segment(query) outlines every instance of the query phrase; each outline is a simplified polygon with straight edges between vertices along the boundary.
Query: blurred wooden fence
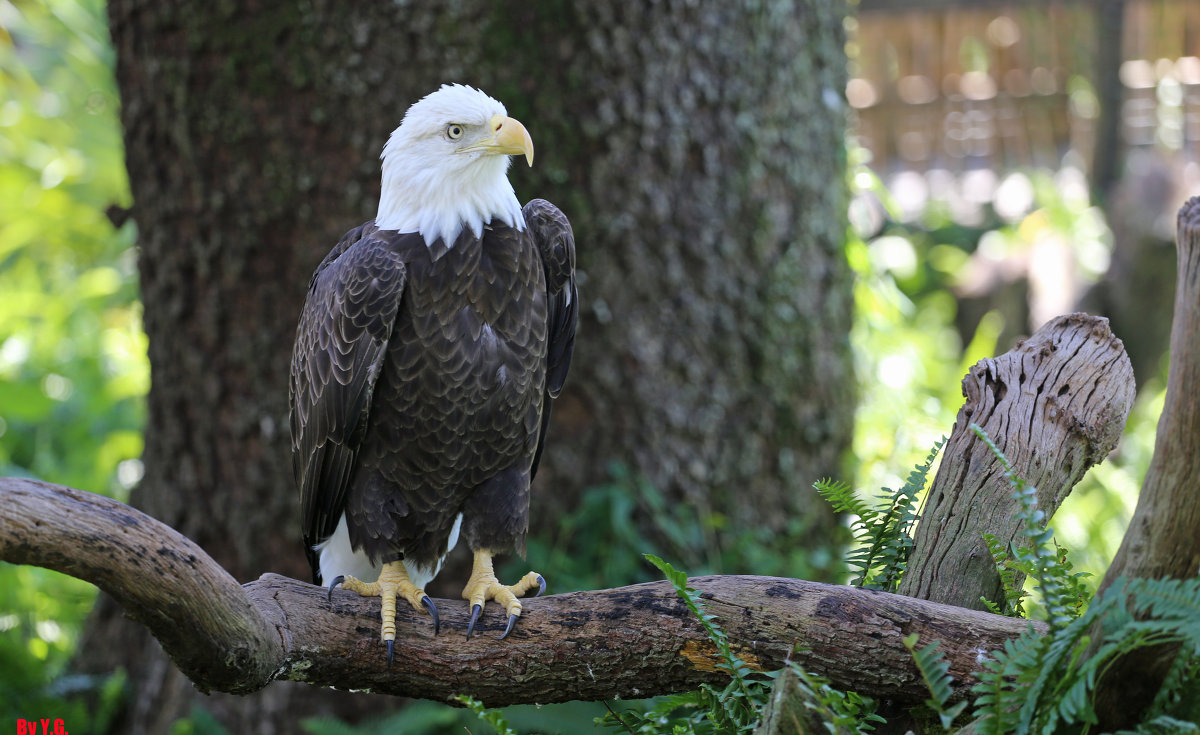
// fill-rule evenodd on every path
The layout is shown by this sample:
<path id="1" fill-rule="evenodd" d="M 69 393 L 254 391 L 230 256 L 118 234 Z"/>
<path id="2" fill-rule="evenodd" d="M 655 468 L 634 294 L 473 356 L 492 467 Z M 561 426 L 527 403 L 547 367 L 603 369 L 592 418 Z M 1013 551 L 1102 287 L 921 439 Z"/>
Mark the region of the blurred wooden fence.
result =
<path id="1" fill-rule="evenodd" d="M 946 170 L 956 174 L 976 168 L 1000 172 L 1029 167 L 1060 169 L 1065 157 L 1094 178 L 1102 190 L 1112 182 L 1117 150 L 1123 146 L 1156 147 L 1200 161 L 1200 0 L 1125 0 L 1006 2 L 999 0 L 861 0 L 857 17 L 850 20 L 852 73 L 846 97 L 857 114 L 857 133 L 877 172 Z"/>

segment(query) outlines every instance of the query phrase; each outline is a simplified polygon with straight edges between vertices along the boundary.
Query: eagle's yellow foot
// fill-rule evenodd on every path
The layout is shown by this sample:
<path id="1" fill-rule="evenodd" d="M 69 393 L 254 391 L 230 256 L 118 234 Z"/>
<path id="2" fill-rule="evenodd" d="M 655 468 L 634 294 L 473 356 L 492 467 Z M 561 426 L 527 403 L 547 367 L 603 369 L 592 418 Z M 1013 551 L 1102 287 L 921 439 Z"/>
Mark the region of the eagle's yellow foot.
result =
<path id="1" fill-rule="evenodd" d="M 521 611 L 521 604 L 518 598 L 536 587 L 538 596 L 545 590 L 545 582 L 541 575 L 531 571 L 514 585 L 504 585 L 500 583 L 494 573 L 492 562 L 492 552 L 484 550 L 474 551 L 473 571 L 461 596 L 470 602 L 472 611 L 467 631 L 468 640 L 482 611 L 483 606 L 489 598 L 495 600 L 504 606 L 509 615 L 507 626 L 500 639 L 505 638 L 511 631 Z"/>
<path id="2" fill-rule="evenodd" d="M 343 589 L 357 592 L 362 596 L 377 596 L 381 598 L 382 633 L 381 638 L 387 645 L 387 660 L 389 669 L 394 658 L 396 597 L 400 596 L 407 600 L 417 611 L 424 609 L 428 611 L 435 625 L 435 636 L 439 632 L 440 624 L 437 608 L 430 597 L 423 590 L 413 584 L 402 562 L 396 561 L 384 565 L 376 582 L 366 583 L 352 576 L 339 576 L 332 580 L 329 589 L 330 599 L 334 587 L 340 584 Z"/>

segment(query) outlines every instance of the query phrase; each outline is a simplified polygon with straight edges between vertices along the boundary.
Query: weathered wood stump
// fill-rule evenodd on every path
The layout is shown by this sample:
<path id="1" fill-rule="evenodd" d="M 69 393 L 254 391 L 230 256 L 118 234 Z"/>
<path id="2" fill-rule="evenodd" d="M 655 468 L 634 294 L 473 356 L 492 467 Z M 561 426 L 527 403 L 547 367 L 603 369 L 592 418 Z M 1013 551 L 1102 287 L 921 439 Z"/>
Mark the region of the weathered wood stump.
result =
<path id="1" fill-rule="evenodd" d="M 1191 198 L 1181 209 L 1177 221 L 1177 275 L 1174 317 L 1171 333 L 1171 357 L 1165 403 L 1157 428 L 1155 448 L 1131 523 L 1099 589 L 1105 590 L 1119 577 L 1192 578 L 1200 571 L 1200 197 Z M 1156 696 L 1176 655 L 1177 646 L 1145 648 L 1115 662 L 1098 685 L 1096 697 L 1099 729 L 1114 730 L 1132 727 Z"/>
<path id="2" fill-rule="evenodd" d="M 1056 317 L 1008 353 L 979 361 L 963 380 L 964 405 L 959 412 L 914 537 L 915 546 L 899 590 L 900 594 L 983 610 L 982 598 L 1002 603 L 1003 593 L 998 573 L 981 534 L 990 533 L 1007 544 L 1019 534 L 1018 507 L 998 459 L 967 427 L 977 423 L 1007 456 L 1016 472 L 1038 490 L 1038 505 L 1049 518 L 1088 469 L 1102 460 L 1117 444 L 1135 396 L 1133 370 L 1120 340 L 1111 333 L 1105 318 L 1083 314 Z"/>

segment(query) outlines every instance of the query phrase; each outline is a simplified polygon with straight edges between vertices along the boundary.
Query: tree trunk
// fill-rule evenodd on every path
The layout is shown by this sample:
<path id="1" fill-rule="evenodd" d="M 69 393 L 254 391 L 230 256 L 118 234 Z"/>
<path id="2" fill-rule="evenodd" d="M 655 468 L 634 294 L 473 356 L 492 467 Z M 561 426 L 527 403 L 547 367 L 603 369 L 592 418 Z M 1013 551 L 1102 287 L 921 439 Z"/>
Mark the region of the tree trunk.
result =
<path id="1" fill-rule="evenodd" d="M 1171 359 L 1165 403 L 1157 428 L 1155 448 L 1129 528 L 1098 590 L 1102 592 L 1120 577 L 1187 579 L 1200 574 L 1200 506 L 1197 502 L 1200 479 L 1200 371 L 1200 197 L 1194 197 L 1183 205 L 1177 217 L 1177 273 L 1174 316 L 1171 332 Z M 1112 730 L 1133 727 L 1156 697 L 1177 653 L 1178 646 L 1160 646 L 1138 650 L 1114 662 L 1099 683 L 1095 700 L 1101 729 Z"/>
<path id="2" fill-rule="evenodd" d="M 269 571 L 305 577 L 286 435 L 286 368 L 299 307 L 311 271 L 343 231 L 373 217 L 379 186 L 378 152 L 410 103 L 448 80 L 475 84 L 503 101 L 530 129 L 539 151 L 536 168 L 511 174 L 521 199 L 546 196 L 571 216 L 579 246 L 583 322 L 571 379 L 559 403 L 532 510 L 535 524 L 547 527 L 584 487 L 606 481 L 609 463 L 619 461 L 675 499 L 727 515 L 742 527 L 804 517 L 821 543 L 829 512 L 805 489 L 813 479 L 832 472 L 849 439 L 853 403 L 849 349 L 850 277 L 840 249 L 844 228 L 842 5 L 829 0 L 678 7 L 550 3 L 369 4 L 350 11 L 338 3 L 182 4 L 113 0 L 109 6 L 118 64 L 153 379 L 146 432 L 145 477 L 130 502 L 189 536 L 241 581 Z M 147 635 L 103 601 L 91 619 L 79 662 L 88 670 L 128 669 L 136 704 L 119 727 L 127 733 L 161 732 L 199 700 Z M 347 708 L 326 697 L 278 685 L 250 698 L 215 697 L 201 701 L 230 731 L 295 732 L 297 717 Z"/>
<path id="3" fill-rule="evenodd" d="M 847 339 L 851 312 L 850 275 L 841 250 L 845 226 L 842 92 L 845 82 L 841 5 L 824 0 L 789 4 L 706 3 L 679 14 L 662 5 L 576 3 L 570 13 L 535 15 L 527 43 L 543 56 L 533 65 L 544 70 L 534 91 L 510 97 L 526 101 L 547 154 L 530 191 L 558 202 L 575 222 L 585 309 L 573 371 L 547 452 L 552 461 L 544 486 L 574 489 L 608 480 L 606 464 L 617 458 L 673 499 L 730 516 L 738 527 L 780 528 L 788 518 L 809 518 L 814 541 L 828 539 L 829 511 L 808 486 L 835 470 L 851 431 L 852 369 Z M 565 38 L 573 41 L 539 46 L 535 38 Z"/>

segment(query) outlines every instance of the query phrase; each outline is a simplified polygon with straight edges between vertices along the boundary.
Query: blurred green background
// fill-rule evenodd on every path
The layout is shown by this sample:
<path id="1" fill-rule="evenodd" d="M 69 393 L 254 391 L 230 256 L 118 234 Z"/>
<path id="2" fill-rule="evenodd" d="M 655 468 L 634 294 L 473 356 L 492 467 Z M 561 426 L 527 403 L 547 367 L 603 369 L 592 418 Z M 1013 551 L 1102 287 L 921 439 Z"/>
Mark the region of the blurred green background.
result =
<path id="1" fill-rule="evenodd" d="M 129 204 L 111 49 L 102 2 L 0 3 L 0 473 L 39 478 L 123 498 L 140 477 L 141 434 L 149 372 L 139 304 L 133 225 L 116 228 L 106 215 L 106 208 Z M 71 698 L 73 689 L 96 690 L 93 682 L 61 677 L 97 591 L 89 584 L 38 568 L 0 564 L 0 719 L 7 722 L 41 713 L 79 722 L 93 721 L 100 715 L 91 704 Z"/>
<path id="2" fill-rule="evenodd" d="M 150 381 L 145 338 L 140 326 L 134 223 L 117 227 L 106 213 L 129 205 L 111 49 L 102 0 L 54 0 L 13 4 L 0 0 L 0 473 L 38 478 L 124 499 L 140 478 L 144 398 Z M 871 167 L 867 150 L 850 143 L 848 180 L 855 191 L 882 205 L 882 220 L 867 209 L 854 212 L 845 251 L 857 275 L 855 325 L 852 336 L 861 388 L 849 482 L 869 493 L 900 485 L 910 469 L 949 428 L 962 401 L 960 379 L 970 364 L 1011 346 L 998 343 L 1005 329 L 1023 331 L 995 310 L 986 313 L 968 340 L 956 329 L 957 303 L 951 289 L 981 241 L 1019 250 L 1048 228 L 1103 255 L 1112 244 L 1104 214 L 1083 192 L 1059 185 L 1053 171 L 1027 171 L 1033 197 L 1026 211 L 1004 219 L 989 210 L 981 220 L 964 225 L 935 197 L 915 216 L 904 217 Z M 656 553 L 691 573 L 747 571 L 803 577 L 813 570 L 839 567 L 839 549 L 769 555 L 752 531 L 715 545 L 724 519 L 696 516 L 685 508 L 666 508 L 655 490 L 614 466 L 611 484 L 589 490 L 579 510 L 562 521 L 557 538 L 530 539 L 530 563 L 573 588 L 599 588 L 649 579 L 652 575 L 641 554 Z M 0 564 L 0 722 L 49 713 L 101 733 L 120 692 L 120 676 L 97 682 L 64 674 L 96 592 L 90 585 L 42 569 Z M 1120 542 L 1149 458 L 1163 394 L 1163 370 L 1142 388 L 1120 449 L 1073 493 L 1053 522 L 1060 542 L 1072 550 L 1076 568 L 1100 577 Z M 437 732 L 463 721 L 463 712 L 423 703 L 406 714 L 404 732 Z M 632 531 L 635 511 L 657 507 L 670 548 L 649 548 Z M 613 548 L 604 567 L 572 568 L 568 551 L 603 538 Z M 199 713 L 176 732 L 212 732 L 216 725 Z M 337 723 L 313 722 L 314 732 L 355 732 Z M 517 708 L 509 718 L 520 726 L 524 710 Z M 549 710 L 536 714 L 544 726 Z M 1084 275 L 1095 281 L 1102 268 Z"/>

